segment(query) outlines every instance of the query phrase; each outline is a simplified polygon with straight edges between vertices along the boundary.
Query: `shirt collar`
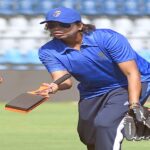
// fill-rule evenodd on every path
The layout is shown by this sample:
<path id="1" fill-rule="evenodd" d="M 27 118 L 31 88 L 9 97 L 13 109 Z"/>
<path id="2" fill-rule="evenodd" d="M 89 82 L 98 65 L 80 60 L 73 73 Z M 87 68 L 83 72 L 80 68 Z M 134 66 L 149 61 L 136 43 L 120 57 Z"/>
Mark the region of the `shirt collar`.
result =
<path id="1" fill-rule="evenodd" d="M 83 34 L 83 36 L 81 46 L 98 47 L 98 45 L 94 39 L 92 32 L 91 34 Z M 58 43 L 61 48 L 59 51 L 61 54 L 65 53 L 67 51 L 73 49 L 69 47 L 64 43 L 60 40 L 55 38 L 54 39 L 56 42 L 57 45 Z"/>
<path id="2" fill-rule="evenodd" d="M 91 33 L 87 34 L 83 34 L 83 37 L 81 47 L 83 45 L 84 46 L 88 46 L 97 47 L 98 45 L 94 39 L 93 34 Z"/>

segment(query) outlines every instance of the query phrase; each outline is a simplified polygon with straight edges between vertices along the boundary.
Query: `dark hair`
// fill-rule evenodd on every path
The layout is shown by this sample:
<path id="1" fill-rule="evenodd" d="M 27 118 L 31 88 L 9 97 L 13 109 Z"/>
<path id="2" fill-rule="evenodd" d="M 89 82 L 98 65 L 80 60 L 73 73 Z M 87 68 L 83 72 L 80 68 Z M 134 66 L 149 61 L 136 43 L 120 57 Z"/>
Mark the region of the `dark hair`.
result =
<path id="1" fill-rule="evenodd" d="M 81 32 L 88 33 L 89 33 L 95 30 L 97 28 L 93 25 L 91 24 L 87 24 L 81 23 L 83 24 L 83 28 L 82 28 Z"/>

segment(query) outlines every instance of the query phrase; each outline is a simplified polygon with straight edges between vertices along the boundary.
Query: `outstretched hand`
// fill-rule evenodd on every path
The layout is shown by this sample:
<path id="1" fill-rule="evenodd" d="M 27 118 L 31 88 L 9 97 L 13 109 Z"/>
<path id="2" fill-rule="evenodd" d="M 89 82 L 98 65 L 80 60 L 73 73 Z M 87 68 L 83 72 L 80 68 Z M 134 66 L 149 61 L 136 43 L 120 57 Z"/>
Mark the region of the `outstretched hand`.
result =
<path id="1" fill-rule="evenodd" d="M 38 95 L 40 95 L 48 98 L 49 96 L 49 94 L 53 94 L 57 92 L 58 90 L 58 85 L 54 83 L 49 83 L 51 84 L 45 83 L 43 83 L 40 87 L 40 88 L 34 91 L 31 91 L 27 93 Z"/>

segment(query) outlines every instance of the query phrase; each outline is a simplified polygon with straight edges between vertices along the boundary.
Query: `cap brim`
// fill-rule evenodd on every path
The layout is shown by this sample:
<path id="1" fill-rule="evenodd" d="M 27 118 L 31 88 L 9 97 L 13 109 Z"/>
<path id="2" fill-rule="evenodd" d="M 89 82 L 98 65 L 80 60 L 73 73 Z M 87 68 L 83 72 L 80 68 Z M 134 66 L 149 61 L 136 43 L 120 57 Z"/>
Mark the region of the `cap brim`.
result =
<path id="1" fill-rule="evenodd" d="M 72 21 L 68 21 L 64 20 L 66 21 L 62 20 L 58 20 L 54 19 L 55 20 L 46 20 L 39 23 L 42 24 L 53 21 L 65 23 L 73 23 L 77 21 L 82 21 L 80 20 Z"/>
<path id="2" fill-rule="evenodd" d="M 39 23 L 41 24 L 43 24 L 49 21 L 43 21 L 41 22 Z"/>

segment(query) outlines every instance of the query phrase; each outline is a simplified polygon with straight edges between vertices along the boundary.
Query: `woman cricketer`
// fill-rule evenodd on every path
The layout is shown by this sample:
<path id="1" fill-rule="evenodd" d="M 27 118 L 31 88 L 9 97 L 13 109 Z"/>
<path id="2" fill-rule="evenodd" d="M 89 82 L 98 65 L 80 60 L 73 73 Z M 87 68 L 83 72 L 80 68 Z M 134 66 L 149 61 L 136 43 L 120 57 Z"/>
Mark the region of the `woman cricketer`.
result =
<path id="1" fill-rule="evenodd" d="M 51 10 L 47 13 L 45 21 L 41 22 L 41 24 L 45 23 L 45 27 L 50 33 L 52 39 L 41 47 L 39 51 L 39 57 L 41 61 L 45 66 L 47 70 L 50 74 L 53 80 L 55 80 L 67 73 L 69 73 L 79 82 L 78 89 L 80 94 L 79 107 L 79 112 L 78 131 L 80 139 L 87 147 L 88 150 L 120 150 L 123 137 L 123 119 L 129 108 L 136 106 L 143 105 L 150 93 L 150 64 L 136 53 L 131 46 L 126 38 L 122 35 L 110 29 L 97 29 L 92 25 L 83 23 L 80 15 L 76 10 L 64 7 L 60 7 Z M 71 79 L 68 79 L 60 85 L 44 83 L 48 88 L 46 91 L 42 93 L 43 95 L 48 92 L 54 93 L 60 90 L 65 90 L 72 87 L 72 83 Z"/>

